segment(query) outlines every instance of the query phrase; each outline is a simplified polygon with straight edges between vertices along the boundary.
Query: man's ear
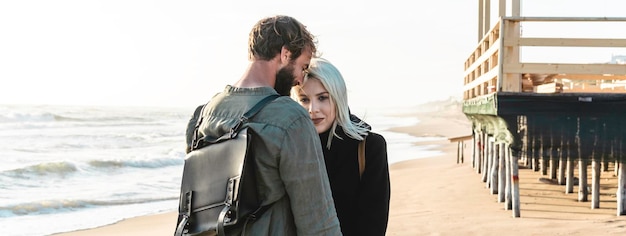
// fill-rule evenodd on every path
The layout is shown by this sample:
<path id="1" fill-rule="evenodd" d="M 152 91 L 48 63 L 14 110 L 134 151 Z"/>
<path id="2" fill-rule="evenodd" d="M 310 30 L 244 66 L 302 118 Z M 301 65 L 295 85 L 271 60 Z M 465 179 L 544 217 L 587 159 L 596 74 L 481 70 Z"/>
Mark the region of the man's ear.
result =
<path id="1" fill-rule="evenodd" d="M 284 45 L 281 50 L 280 57 L 282 65 L 283 64 L 289 63 L 290 59 L 291 53 Z"/>

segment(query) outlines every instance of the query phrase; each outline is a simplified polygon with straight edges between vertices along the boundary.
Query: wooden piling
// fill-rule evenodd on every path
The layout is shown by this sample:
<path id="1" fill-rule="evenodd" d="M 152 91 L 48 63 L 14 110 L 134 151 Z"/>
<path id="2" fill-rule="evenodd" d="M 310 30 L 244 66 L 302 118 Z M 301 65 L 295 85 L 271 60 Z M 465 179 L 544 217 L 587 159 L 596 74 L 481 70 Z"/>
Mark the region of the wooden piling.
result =
<path id="1" fill-rule="evenodd" d="M 506 173 L 506 177 L 505 175 L 506 181 L 505 191 L 506 193 L 505 198 L 504 209 L 507 210 L 511 210 L 512 208 L 512 157 L 510 148 L 508 144 L 504 144 L 505 146 L 504 151 L 505 149 L 505 156 L 504 154 L 505 159 Z"/>
<path id="2" fill-rule="evenodd" d="M 595 160 L 592 160 L 592 190 L 591 192 L 592 194 L 591 209 L 596 209 L 600 207 L 600 181 L 601 169 L 600 167 L 601 161 L 597 160 L 593 159 Z"/>
<path id="3" fill-rule="evenodd" d="M 511 177 L 512 186 L 511 190 L 512 200 L 512 216 L 516 218 L 520 218 L 520 205 L 519 182 L 519 175 L 518 158 L 519 152 L 514 152 L 511 158 Z"/>
<path id="4" fill-rule="evenodd" d="M 624 163 L 626 163 L 626 161 L 621 161 L 618 165 L 614 167 L 620 171 L 618 171 L 617 180 L 617 215 L 620 216 L 626 215 L 626 168 L 624 167 Z"/>
<path id="5" fill-rule="evenodd" d="M 498 169 L 498 191 L 497 189 L 498 197 L 498 202 L 505 202 L 506 187 L 507 181 L 506 182 L 507 177 L 506 170 L 506 147 L 505 143 L 499 143 L 498 146 L 498 158 L 499 162 Z"/>

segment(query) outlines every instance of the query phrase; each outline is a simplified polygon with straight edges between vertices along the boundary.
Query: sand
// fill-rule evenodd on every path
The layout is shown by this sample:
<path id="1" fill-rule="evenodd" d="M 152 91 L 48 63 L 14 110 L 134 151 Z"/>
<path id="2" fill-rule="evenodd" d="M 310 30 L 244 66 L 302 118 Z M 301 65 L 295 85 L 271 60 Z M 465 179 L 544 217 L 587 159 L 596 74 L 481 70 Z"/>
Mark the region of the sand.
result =
<path id="1" fill-rule="evenodd" d="M 464 149 L 465 163 L 457 163 L 456 158 L 457 144 L 444 140 L 416 144 L 416 145 L 433 144 L 445 154 L 439 156 L 412 160 L 396 163 L 390 167 L 391 183 L 391 208 L 387 235 L 558 235 L 626 235 L 626 216 L 617 216 L 616 207 L 616 194 L 617 182 L 612 170 L 602 173 L 600 209 L 591 209 L 591 202 L 578 202 L 577 197 L 578 187 L 574 186 L 574 193 L 565 194 L 565 186 L 538 181 L 544 177 L 540 171 L 534 171 L 520 166 L 520 218 L 514 218 L 511 210 L 505 210 L 504 203 L 497 202 L 497 194 L 491 194 L 481 177 L 471 165 L 471 146 Z M 416 108 L 417 112 L 397 115 L 406 116 L 416 116 L 421 121 L 417 125 L 406 127 L 394 127 L 391 131 L 407 133 L 416 136 L 456 137 L 471 134 L 471 125 L 457 106 L 436 109 L 426 109 Z M 176 218 L 176 211 L 124 220 L 114 224 L 97 228 L 60 234 L 62 236 L 136 235 L 135 236 L 149 235 L 153 236 L 173 234 Z"/>

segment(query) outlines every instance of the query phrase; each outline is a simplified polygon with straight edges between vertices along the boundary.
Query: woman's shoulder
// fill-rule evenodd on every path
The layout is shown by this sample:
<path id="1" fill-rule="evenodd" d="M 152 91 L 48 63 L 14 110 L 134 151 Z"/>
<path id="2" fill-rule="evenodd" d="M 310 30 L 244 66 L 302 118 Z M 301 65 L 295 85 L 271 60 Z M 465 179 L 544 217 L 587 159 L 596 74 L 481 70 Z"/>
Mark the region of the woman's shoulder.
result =
<path id="1" fill-rule="evenodd" d="M 366 162 L 372 164 L 378 168 L 387 167 L 388 165 L 387 148 L 387 144 L 385 138 L 381 135 L 377 133 L 373 132 L 369 132 L 368 136 L 366 137 L 365 148 L 365 152 Z"/>
<path id="2" fill-rule="evenodd" d="M 386 143 L 385 137 L 377 133 L 369 131 L 368 136 L 366 138 L 366 144 L 367 142 L 382 143 Z"/>
<path id="3" fill-rule="evenodd" d="M 369 132 L 368 136 L 366 137 L 365 144 L 366 154 L 368 149 L 371 150 L 377 150 L 381 151 L 386 152 L 387 148 L 387 144 L 385 138 L 381 135 L 377 133 L 373 132 Z M 374 151 L 374 152 L 378 152 L 376 151 Z"/>

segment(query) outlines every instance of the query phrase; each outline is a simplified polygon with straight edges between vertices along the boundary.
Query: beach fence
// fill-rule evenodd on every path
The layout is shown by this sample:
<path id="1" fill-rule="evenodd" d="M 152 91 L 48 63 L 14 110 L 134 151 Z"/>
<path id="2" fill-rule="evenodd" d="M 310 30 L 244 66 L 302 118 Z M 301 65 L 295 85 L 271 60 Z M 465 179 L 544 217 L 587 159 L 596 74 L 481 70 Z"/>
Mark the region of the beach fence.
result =
<path id="1" fill-rule="evenodd" d="M 594 17 L 522 17 L 519 13 L 520 0 L 512 0 L 511 15 L 505 16 L 505 1 L 499 1 L 499 20 L 490 28 L 490 0 L 479 0 L 479 43 L 465 62 L 463 113 L 472 121 L 472 165 L 480 175 L 492 194 L 498 194 L 498 201 L 505 202 L 505 209 L 512 210 L 513 217 L 520 217 L 519 164 L 540 172 L 564 186 L 564 194 L 572 193 L 574 184 L 578 185 L 578 201 L 586 202 L 591 194 L 591 209 L 600 208 L 600 173 L 612 167 L 618 180 L 616 195 L 616 212 L 618 216 L 626 215 L 626 110 L 626 65 L 619 55 L 608 58 L 606 62 L 574 62 L 556 59 L 542 61 L 542 56 L 551 57 L 555 55 L 542 50 L 559 49 L 583 48 L 587 51 L 626 48 L 626 38 L 587 36 L 568 37 L 554 32 L 570 24 L 579 25 L 583 24 L 604 25 L 599 28 L 626 28 L 626 18 Z M 521 30 L 533 27 L 547 28 L 547 37 L 540 34 L 523 35 Z M 532 61 L 523 60 L 522 52 L 531 52 L 537 48 L 541 48 Z M 460 137 L 456 140 L 461 145 L 468 137 Z M 591 169 L 591 186 L 588 180 L 588 169 Z M 578 169 L 578 177 L 573 176 L 576 165 Z M 457 158 L 457 162 L 464 160 L 461 154 Z"/>

